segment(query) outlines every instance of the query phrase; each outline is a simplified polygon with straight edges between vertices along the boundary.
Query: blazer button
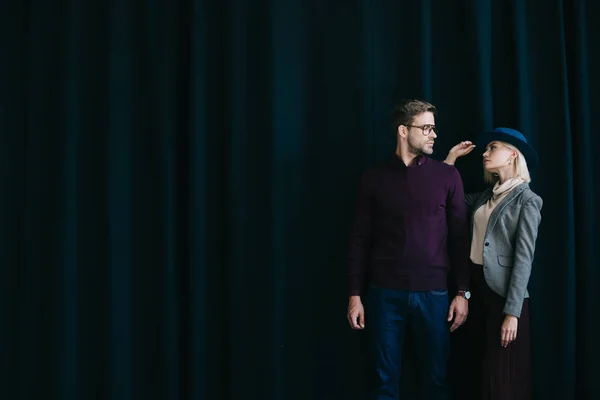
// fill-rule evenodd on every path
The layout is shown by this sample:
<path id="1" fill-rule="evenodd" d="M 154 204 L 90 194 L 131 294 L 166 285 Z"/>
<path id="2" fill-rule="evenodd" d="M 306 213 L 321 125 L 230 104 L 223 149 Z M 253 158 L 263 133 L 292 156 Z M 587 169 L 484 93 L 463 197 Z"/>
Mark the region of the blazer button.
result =
<path id="1" fill-rule="evenodd" d="M 485 242 L 485 246 L 489 246 L 489 242 Z"/>

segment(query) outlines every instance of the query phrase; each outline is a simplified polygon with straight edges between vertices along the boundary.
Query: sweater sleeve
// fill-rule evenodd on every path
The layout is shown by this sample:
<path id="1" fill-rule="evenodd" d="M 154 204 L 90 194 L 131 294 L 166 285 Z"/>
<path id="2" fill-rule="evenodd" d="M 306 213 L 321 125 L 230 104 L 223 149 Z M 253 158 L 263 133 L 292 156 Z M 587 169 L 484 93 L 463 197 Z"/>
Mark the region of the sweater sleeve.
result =
<path id="1" fill-rule="evenodd" d="M 348 288 L 349 296 L 360 295 L 365 282 L 366 273 L 372 234 L 372 209 L 373 205 L 372 196 L 371 183 L 369 179 L 369 175 L 365 172 L 362 176 L 360 182 L 355 205 L 354 220 L 351 230 L 349 247 L 348 262 Z"/>
<path id="2" fill-rule="evenodd" d="M 453 273 L 458 290 L 465 290 L 469 289 L 470 278 L 469 259 L 469 250 L 467 212 L 467 208 L 462 180 L 458 171 L 453 168 L 451 174 L 447 203 L 448 244 L 448 249 Z"/>

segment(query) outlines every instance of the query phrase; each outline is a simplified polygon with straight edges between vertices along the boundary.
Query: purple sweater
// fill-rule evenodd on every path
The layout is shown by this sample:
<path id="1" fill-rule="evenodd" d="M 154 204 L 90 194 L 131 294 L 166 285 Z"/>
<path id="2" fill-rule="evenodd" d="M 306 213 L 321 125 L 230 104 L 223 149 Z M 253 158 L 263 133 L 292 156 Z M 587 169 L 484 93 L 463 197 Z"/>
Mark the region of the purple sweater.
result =
<path id="1" fill-rule="evenodd" d="M 460 289 L 468 289 L 470 277 L 468 264 L 469 252 L 467 213 L 461 177 L 456 168 L 424 156 L 419 156 L 409 168 L 395 155 L 390 161 L 366 171 L 362 176 L 356 203 L 355 218 L 351 234 L 348 265 L 349 295 L 360 295 L 367 284 L 390 289 L 413 291 L 446 290 L 447 286 L 447 276 L 449 269 L 453 270 L 456 285 Z"/>

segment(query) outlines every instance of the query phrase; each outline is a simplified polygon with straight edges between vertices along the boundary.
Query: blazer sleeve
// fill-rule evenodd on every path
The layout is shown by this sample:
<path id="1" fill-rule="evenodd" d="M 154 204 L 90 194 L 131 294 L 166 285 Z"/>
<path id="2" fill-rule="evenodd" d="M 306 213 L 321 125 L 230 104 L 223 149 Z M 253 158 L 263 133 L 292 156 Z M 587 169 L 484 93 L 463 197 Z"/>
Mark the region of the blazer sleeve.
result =
<path id="1" fill-rule="evenodd" d="M 515 253 L 513 263 L 513 269 L 508 288 L 506 300 L 503 312 L 520 318 L 520 316 L 525 295 L 531 272 L 535 249 L 535 243 L 537 238 L 539 225 L 541 221 L 541 211 L 543 204 L 541 197 L 535 196 L 525 203 L 521 209 L 517 226 L 517 234 L 515 244 Z"/>
<path id="2" fill-rule="evenodd" d="M 481 191 L 483 192 L 469 193 L 465 193 L 465 200 L 466 206 L 469 211 L 474 207 L 478 200 L 485 192 L 486 191 Z"/>

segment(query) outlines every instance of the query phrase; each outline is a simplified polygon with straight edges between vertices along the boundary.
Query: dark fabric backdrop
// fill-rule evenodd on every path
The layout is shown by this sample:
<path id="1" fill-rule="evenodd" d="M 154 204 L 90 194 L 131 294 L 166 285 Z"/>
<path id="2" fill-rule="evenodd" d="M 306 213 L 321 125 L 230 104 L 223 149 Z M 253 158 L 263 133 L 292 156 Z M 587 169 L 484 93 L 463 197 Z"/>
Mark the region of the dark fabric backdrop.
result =
<path id="1" fill-rule="evenodd" d="M 0 396 L 4 399 L 286 399 L 361 399 L 365 388 L 362 333 L 351 331 L 346 321 L 345 260 L 357 178 L 362 169 L 391 155 L 396 142 L 388 120 L 395 102 L 404 97 L 419 97 L 438 105 L 440 134 L 434 157 L 441 160 L 452 145 L 498 124 L 521 129 L 540 152 L 541 165 L 532 185 L 545 201 L 531 286 L 536 399 L 588 399 L 597 397 L 600 299 L 598 292 L 598 184 L 600 164 L 596 156 L 600 104 L 599 3 L 594 1 L 388 0 L 337 1 L 310 0 L 132 1 L 26 0 L 4 2 L 0 14 L 0 193 Z M 458 162 L 468 191 L 482 188 L 480 160 L 474 155 Z"/>

